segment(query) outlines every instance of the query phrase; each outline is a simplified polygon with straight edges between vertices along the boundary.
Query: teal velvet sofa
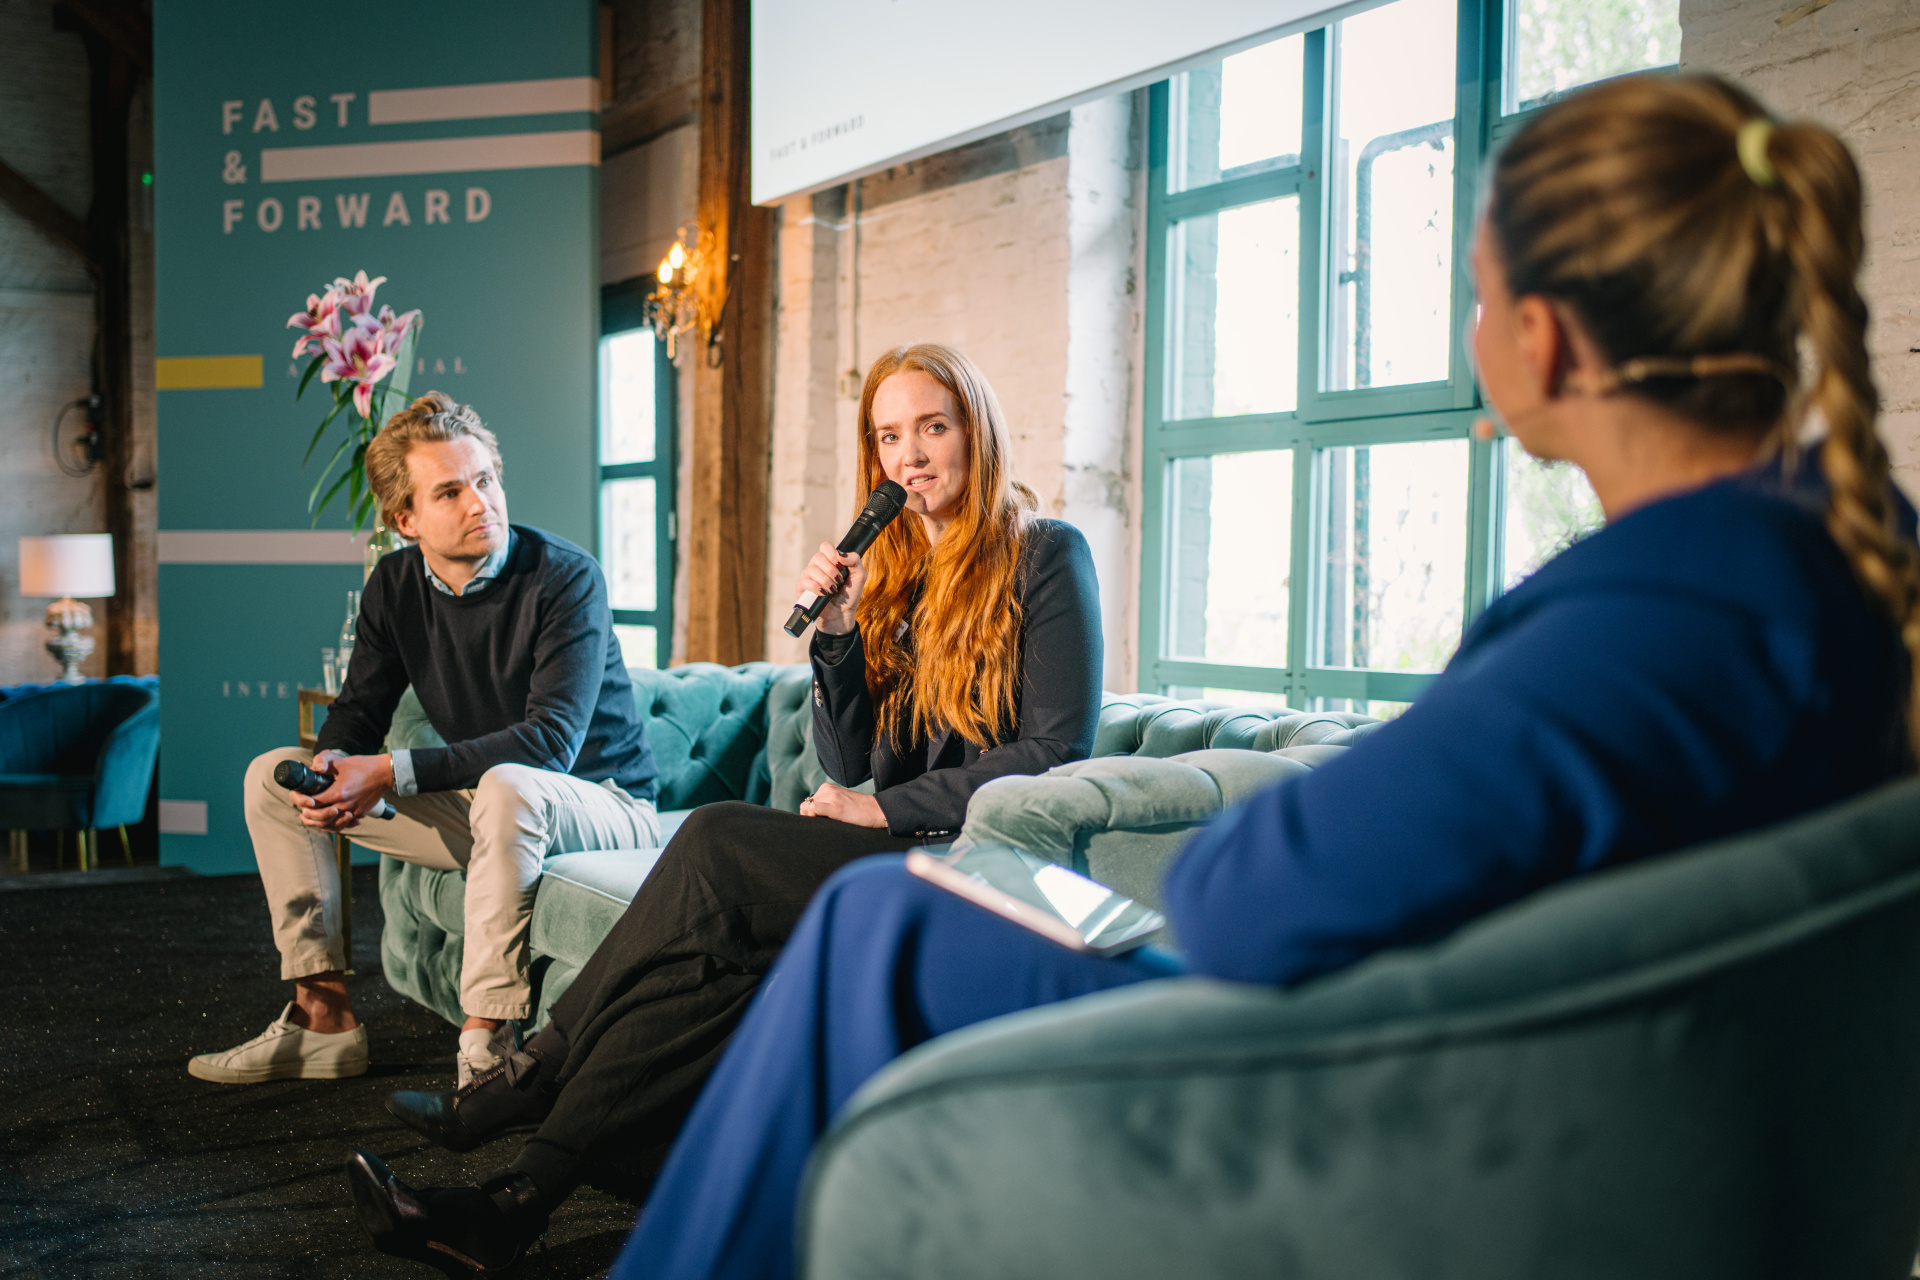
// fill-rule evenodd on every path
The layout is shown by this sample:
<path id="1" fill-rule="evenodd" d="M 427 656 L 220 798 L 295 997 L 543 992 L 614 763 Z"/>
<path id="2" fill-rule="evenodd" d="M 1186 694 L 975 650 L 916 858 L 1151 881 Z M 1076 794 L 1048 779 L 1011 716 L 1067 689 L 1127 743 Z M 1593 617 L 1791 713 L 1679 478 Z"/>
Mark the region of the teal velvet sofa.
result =
<path id="1" fill-rule="evenodd" d="M 1186 833 L 1248 790 L 1320 763 L 1373 728 L 1369 717 L 1189 702 L 1148 695 L 1105 695 L 1093 758 L 1049 773 L 1052 789 L 1033 790 L 1039 779 L 1000 779 L 974 796 L 966 828 L 1042 851 L 1148 901 L 1157 897 L 1158 871 Z M 792 811 L 827 778 L 813 751 L 809 667 L 751 663 L 736 667 L 701 664 L 630 672 L 659 770 L 663 844 L 692 808 L 719 800 L 746 800 Z M 537 894 L 528 937 L 537 992 L 536 1027 L 618 919 L 656 861 L 659 850 L 582 852 L 549 858 Z M 385 858 L 380 871 L 383 970 L 392 987 L 457 1024 L 465 875 L 422 868 Z M 398 711 L 388 741 L 392 749 L 441 743 L 409 692 Z"/>
<path id="2" fill-rule="evenodd" d="M 1911 780 L 1777 828 L 1599 873 L 1542 892 L 1429 946 L 1392 952 L 1288 992 L 1198 979 L 1163 980 L 992 1021 L 921 1046 L 868 1083 L 817 1149 L 800 1206 L 801 1269 L 810 1280 L 1205 1276 L 1318 1280 L 1736 1280 L 1907 1276 L 1920 1219 L 1920 781 Z"/>

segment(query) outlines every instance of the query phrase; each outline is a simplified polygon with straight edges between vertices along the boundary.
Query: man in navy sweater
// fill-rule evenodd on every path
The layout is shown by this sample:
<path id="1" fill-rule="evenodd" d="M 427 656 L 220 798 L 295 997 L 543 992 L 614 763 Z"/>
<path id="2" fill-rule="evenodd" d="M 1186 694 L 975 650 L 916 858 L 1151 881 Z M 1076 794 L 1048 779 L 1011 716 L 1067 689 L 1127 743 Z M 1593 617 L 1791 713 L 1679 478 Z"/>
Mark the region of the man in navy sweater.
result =
<path id="1" fill-rule="evenodd" d="M 605 578 L 590 554 L 550 533 L 508 523 L 497 442 L 472 409 L 431 391 L 391 420 L 367 449 L 367 475 L 387 524 L 416 545 L 383 558 L 367 583 L 349 672 L 318 737 L 319 753 L 279 748 L 255 759 L 246 773 L 244 804 L 286 978 L 295 981 L 295 998 L 265 1033 L 230 1050 L 194 1057 L 188 1070 L 199 1078 L 229 1083 L 353 1076 L 367 1070 L 369 1042 L 346 993 L 333 833 L 350 830 L 359 845 L 423 866 L 466 872 L 459 1083 L 494 1068 L 513 1047 L 513 1022 L 531 1014 L 526 941 L 534 891 L 545 855 L 595 848 L 649 848 L 657 844 L 656 771 L 611 622 Z M 409 685 L 446 747 L 386 752 L 383 745 L 396 706 Z M 291 758 L 331 776 L 332 785 L 312 797 L 289 792 L 272 781 L 276 765 Z M 385 801 L 399 810 L 390 820 L 366 820 Z"/>

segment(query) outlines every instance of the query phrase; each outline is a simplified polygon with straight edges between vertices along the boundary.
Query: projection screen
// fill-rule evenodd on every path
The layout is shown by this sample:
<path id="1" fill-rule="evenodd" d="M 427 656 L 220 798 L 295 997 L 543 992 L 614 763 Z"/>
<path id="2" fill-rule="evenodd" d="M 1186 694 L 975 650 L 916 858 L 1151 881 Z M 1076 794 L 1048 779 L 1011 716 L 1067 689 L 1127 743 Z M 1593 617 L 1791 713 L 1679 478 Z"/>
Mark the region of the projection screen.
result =
<path id="1" fill-rule="evenodd" d="M 1148 84 L 1181 69 L 1373 7 L 1383 0 L 1336 4 L 1320 0 L 1086 0 L 752 0 L 752 199 L 761 204 L 817 190 L 1048 116 L 1080 103 Z"/>

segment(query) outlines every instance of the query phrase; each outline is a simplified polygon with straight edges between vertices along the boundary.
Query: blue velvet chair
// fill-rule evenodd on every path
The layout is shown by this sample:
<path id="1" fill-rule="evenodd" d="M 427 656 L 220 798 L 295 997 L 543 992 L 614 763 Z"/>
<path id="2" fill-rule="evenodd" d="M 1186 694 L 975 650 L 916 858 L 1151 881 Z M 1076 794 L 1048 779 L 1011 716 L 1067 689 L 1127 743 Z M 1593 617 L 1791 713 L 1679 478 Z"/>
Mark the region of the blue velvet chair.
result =
<path id="1" fill-rule="evenodd" d="M 111 682 L 42 689 L 0 702 L 0 827 L 8 829 L 15 870 L 24 870 L 26 832 L 38 830 L 78 831 L 78 859 L 81 870 L 97 864 L 97 830 L 108 827 L 120 827 L 123 852 L 132 863 L 124 825 L 139 822 L 145 811 L 159 744 L 158 692 L 138 684 Z"/>
<path id="2" fill-rule="evenodd" d="M 1910 1273 L 1920 1204 L 1920 779 L 1907 779 L 1825 811 L 1694 849 L 1597 872 L 1544 890 L 1429 945 L 1393 950 L 1289 991 L 1191 978 L 1146 983 L 982 1023 L 916 1048 L 866 1084 L 817 1149 L 801 1210 L 801 1274 L 809 1280 L 910 1276 L 917 1280 L 1106 1280 L 1143 1276 L 1310 1280 L 1887 1280 Z"/>

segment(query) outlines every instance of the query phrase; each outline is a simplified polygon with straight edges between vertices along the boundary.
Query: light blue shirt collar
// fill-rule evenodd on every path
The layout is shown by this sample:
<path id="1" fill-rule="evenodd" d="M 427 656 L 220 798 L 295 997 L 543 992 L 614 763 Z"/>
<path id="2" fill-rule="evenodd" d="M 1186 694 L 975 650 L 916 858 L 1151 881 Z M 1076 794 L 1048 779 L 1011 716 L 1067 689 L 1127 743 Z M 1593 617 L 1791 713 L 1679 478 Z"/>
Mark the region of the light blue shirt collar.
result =
<path id="1" fill-rule="evenodd" d="M 456 591 L 436 575 L 423 556 L 423 566 L 429 583 L 440 592 L 452 596 L 473 595 L 484 589 L 498 576 L 511 556 L 517 535 L 510 527 L 508 539 L 501 549 L 484 561 L 463 591 Z"/>

